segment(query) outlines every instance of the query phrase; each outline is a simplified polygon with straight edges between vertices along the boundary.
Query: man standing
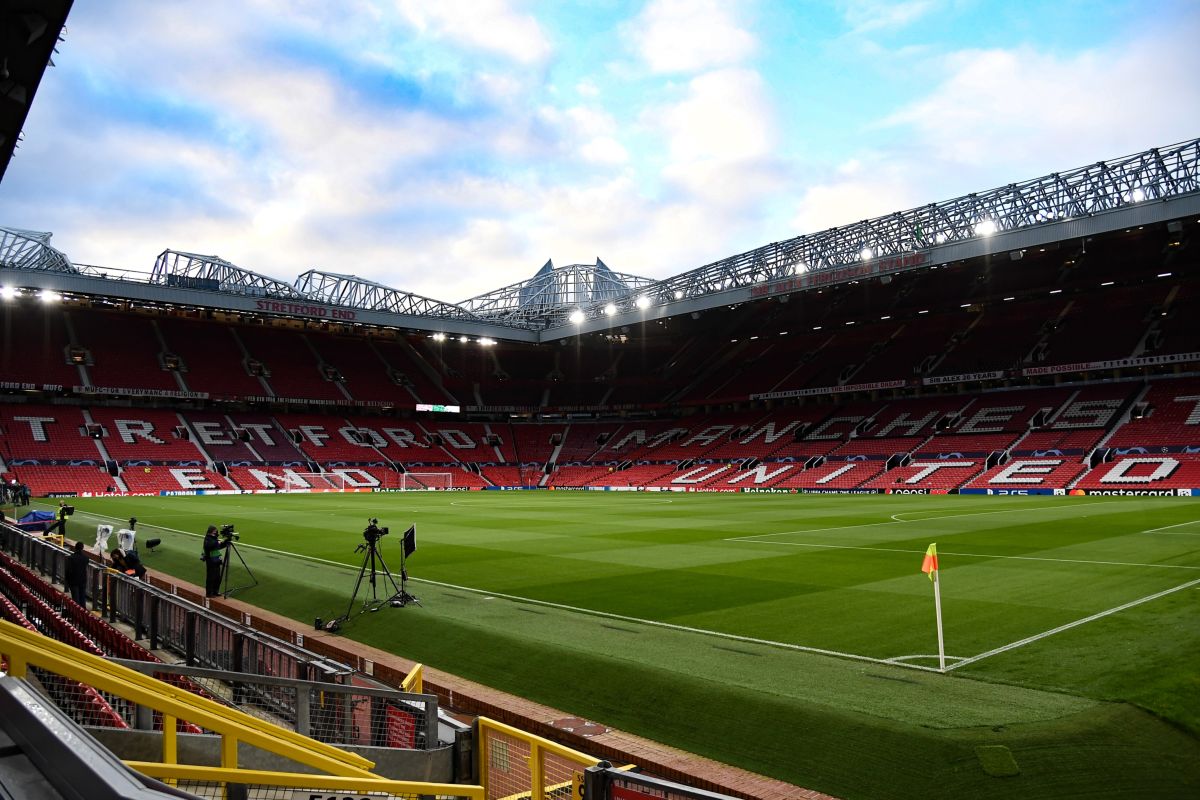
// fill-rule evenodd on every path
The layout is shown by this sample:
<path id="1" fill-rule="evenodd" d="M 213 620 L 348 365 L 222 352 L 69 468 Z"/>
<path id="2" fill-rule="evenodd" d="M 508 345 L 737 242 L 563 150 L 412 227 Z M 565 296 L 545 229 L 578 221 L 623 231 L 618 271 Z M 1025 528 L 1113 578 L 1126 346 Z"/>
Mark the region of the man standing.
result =
<path id="1" fill-rule="evenodd" d="M 60 500 L 58 508 L 56 512 L 56 522 L 49 528 L 45 532 L 45 536 L 56 534 L 65 538 L 68 515 L 67 507 L 64 500 Z"/>
<path id="2" fill-rule="evenodd" d="M 224 557 L 224 553 L 227 543 L 222 543 L 218 536 L 218 528 L 214 525 L 210 525 L 207 530 L 203 541 L 201 559 L 206 564 L 205 589 L 206 597 L 214 597 L 219 595 Z"/>
<path id="3" fill-rule="evenodd" d="M 73 600 L 78 604 L 86 608 L 86 593 L 88 573 L 88 564 L 90 560 L 84 549 L 84 543 L 76 540 L 72 554 L 68 557 L 65 569 L 64 582 L 71 594 Z"/>

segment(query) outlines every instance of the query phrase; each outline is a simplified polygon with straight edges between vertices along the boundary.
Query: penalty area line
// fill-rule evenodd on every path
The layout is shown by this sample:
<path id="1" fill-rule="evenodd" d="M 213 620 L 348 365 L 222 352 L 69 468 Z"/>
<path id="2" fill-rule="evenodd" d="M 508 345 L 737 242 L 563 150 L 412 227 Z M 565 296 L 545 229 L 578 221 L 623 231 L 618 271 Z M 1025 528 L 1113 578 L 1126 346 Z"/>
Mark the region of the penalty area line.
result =
<path id="1" fill-rule="evenodd" d="M 1048 637 L 1074 628 L 1180 591 L 1200 585 L 1200 579 L 1196 579 L 1172 588 L 1167 589 L 1082 618 L 1057 627 L 965 659 L 947 667 L 947 672 L 1035 642 Z"/>

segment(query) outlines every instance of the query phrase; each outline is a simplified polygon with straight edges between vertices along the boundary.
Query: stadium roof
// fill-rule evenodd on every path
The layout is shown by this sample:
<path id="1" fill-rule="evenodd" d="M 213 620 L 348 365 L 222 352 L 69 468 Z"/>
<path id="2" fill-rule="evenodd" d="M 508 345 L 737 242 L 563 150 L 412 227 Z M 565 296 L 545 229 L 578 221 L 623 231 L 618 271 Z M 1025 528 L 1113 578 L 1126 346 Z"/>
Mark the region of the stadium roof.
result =
<path id="1" fill-rule="evenodd" d="M 73 264 L 49 244 L 51 234 L 0 227 L 0 281 L 29 287 L 214 308 L 529 341 L 546 341 L 687 313 L 993 254 L 1019 253 L 1026 248 L 1200 214 L 1200 138 L 1128 156 L 774 243 L 660 281 L 614 271 L 598 259 L 595 264 L 555 268 L 550 260 L 529 279 L 456 304 L 429 299 L 350 275 L 311 270 L 289 283 L 255 273 L 215 257 L 164 250 L 149 274 Z"/>
<path id="2" fill-rule="evenodd" d="M 54 51 L 73 0 L 0 0 L 0 125 L 0 181 L 13 155 L 35 94 Z"/>

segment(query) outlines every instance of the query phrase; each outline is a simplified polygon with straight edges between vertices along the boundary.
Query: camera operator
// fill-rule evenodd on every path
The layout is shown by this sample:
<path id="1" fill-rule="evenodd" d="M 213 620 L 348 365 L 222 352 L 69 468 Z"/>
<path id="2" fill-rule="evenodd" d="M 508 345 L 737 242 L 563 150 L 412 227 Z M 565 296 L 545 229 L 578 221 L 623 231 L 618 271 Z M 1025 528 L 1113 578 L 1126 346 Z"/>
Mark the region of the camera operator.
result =
<path id="1" fill-rule="evenodd" d="M 125 550 L 118 548 L 111 553 L 113 569 L 140 580 L 144 580 L 148 570 L 141 562 L 136 549 Z"/>
<path id="2" fill-rule="evenodd" d="M 228 536 L 223 542 L 218 533 L 217 525 L 209 525 L 203 541 L 201 559 L 205 564 L 206 568 L 205 583 L 205 597 L 214 597 L 219 595 L 225 551 L 231 544 Z"/>
<path id="3" fill-rule="evenodd" d="M 67 506 L 65 500 L 60 500 L 58 509 L 55 514 L 55 523 L 45 530 L 44 536 L 48 536 L 56 534 L 65 537 L 67 530 L 67 521 L 73 508 Z"/>

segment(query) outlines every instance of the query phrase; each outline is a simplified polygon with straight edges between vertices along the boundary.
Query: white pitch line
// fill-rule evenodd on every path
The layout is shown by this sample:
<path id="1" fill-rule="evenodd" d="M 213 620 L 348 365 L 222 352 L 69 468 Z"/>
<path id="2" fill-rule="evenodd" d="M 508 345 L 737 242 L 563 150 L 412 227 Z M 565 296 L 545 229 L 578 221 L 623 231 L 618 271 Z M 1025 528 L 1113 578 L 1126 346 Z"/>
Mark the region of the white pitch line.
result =
<path id="1" fill-rule="evenodd" d="M 1080 507 L 1115 503 L 1121 501 L 1098 501 L 1091 503 L 1084 503 L 1063 507 L 1049 506 L 1034 508 L 1014 509 L 956 514 L 917 520 L 899 520 L 894 518 L 899 515 L 892 515 L 892 521 L 877 522 L 825 528 L 796 530 L 782 532 L 741 537 L 730 537 L 723 541 L 755 541 L 768 537 L 809 533 L 834 531 L 925 522 L 934 522 L 947 519 L 997 514 L 1016 513 L 1032 513 L 1042 511 L 1071 509 Z"/>
<path id="2" fill-rule="evenodd" d="M 902 666 L 912 666 L 903 662 L 914 659 L 937 659 L 940 657 L 936 654 L 917 654 L 913 655 L 896 656 L 885 660 L 891 663 L 895 663 Z M 944 656 L 946 661 L 960 661 L 966 657 L 958 657 L 948 655 Z"/>
<path id="3" fill-rule="evenodd" d="M 938 554 L 989 559 L 1006 559 L 1118 566 L 1194 570 L 1200 570 L 1200 566 L 1161 564 L 1075 559 L 985 554 L 944 551 Z M 825 549 L 870 551 L 920 554 L 927 552 L 921 549 L 913 549 L 839 545 L 787 542 L 758 542 L 764 544 Z M 740 537 L 737 541 L 748 541 L 755 543 L 751 537 Z"/>
<path id="4" fill-rule="evenodd" d="M 1200 523 L 1200 520 L 1193 520 L 1173 525 L 1165 526 L 1153 529 L 1144 530 L 1142 533 L 1156 533 L 1169 530 L 1171 529 Z M 1200 533 L 1184 532 L 1176 532 L 1174 533 L 1164 535 L 1200 535 Z"/>
<path id="5" fill-rule="evenodd" d="M 730 640 L 791 650 L 937 673 L 939 669 L 918 665 L 901 663 L 857 654 L 750 637 L 617 614 L 464 586 L 427 579 L 409 578 L 412 582 L 437 586 L 510 601 L 554 608 L 570 612 Z M 241 545 L 253 549 L 292 557 L 304 560 L 354 570 L 353 565 L 310 556 L 253 545 Z M 147 524 L 143 527 L 174 532 L 202 539 L 201 534 L 155 525 Z M 97 519 L 119 520 L 123 518 L 81 511 L 78 515 Z"/>
<path id="6" fill-rule="evenodd" d="M 851 653 L 769 640 L 646 619 L 513 595 L 425 579 L 412 578 L 408 580 L 481 595 L 488 599 L 495 598 L 553 608 L 581 614 L 723 639 L 842 658 L 853 660 L 939 673 L 937 668 L 903 663 Z"/>
<path id="7" fill-rule="evenodd" d="M 1160 598 L 1170 594 L 1200 585 L 1200 579 L 1196 579 L 1175 587 L 1125 603 L 1121 605 L 1074 621 L 1043 632 L 963 660 L 953 665 L 947 667 L 947 671 L 977 662 L 983 659 L 1006 652 L 1093 621 Z"/>

